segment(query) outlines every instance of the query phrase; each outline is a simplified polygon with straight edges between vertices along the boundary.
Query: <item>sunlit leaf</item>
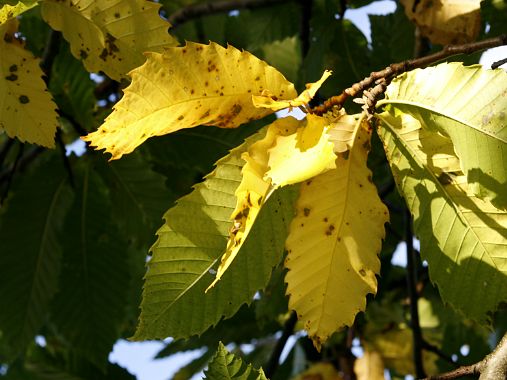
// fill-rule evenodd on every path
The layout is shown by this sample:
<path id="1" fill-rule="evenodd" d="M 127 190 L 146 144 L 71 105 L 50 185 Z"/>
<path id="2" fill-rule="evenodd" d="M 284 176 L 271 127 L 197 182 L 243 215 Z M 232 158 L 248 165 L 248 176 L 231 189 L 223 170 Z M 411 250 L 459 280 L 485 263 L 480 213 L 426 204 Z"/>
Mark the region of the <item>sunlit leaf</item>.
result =
<path id="1" fill-rule="evenodd" d="M 423 0 L 419 1 L 407 0 L 400 1 L 404 6 L 407 17 L 415 22 L 419 27 L 423 35 L 428 37 L 432 43 L 444 45 L 470 42 L 476 39 L 480 31 L 481 24 L 480 17 L 480 4 L 481 0 Z"/>
<path id="2" fill-rule="evenodd" d="M 314 379 L 329 380 L 343 380 L 343 378 L 336 369 L 333 364 L 324 362 L 319 362 L 312 365 L 307 369 L 294 378 L 294 380 L 310 380 Z"/>
<path id="3" fill-rule="evenodd" d="M 113 79 L 118 80 L 126 77 L 129 71 L 141 65 L 145 59 L 143 53 L 147 51 L 161 51 L 166 47 L 178 45 L 177 41 L 168 34 L 170 24 L 162 19 L 158 13 L 160 5 L 154 2 L 143 0 L 44 0 L 42 4 L 42 16 L 52 28 L 62 32 L 64 36 L 71 46 L 72 54 L 77 58 L 82 59 L 87 70 L 91 72 L 97 72 L 102 71 Z"/>
<path id="4" fill-rule="evenodd" d="M 325 80 L 331 75 L 331 71 L 326 70 L 317 82 L 306 84 L 306 88 L 302 93 L 297 96 L 297 98 L 285 100 L 269 89 L 264 90 L 261 95 L 252 95 L 253 104 L 257 107 L 262 108 L 267 108 L 276 111 L 286 108 L 291 108 L 306 105 L 311 101 L 320 87 L 321 87 Z"/>
<path id="5" fill-rule="evenodd" d="M 280 99 L 290 99 L 296 96 L 294 86 L 289 82 L 275 69 L 247 52 L 243 52 L 231 46 L 224 48 L 214 43 L 204 45 L 190 42 L 184 47 L 166 49 L 162 54 L 150 53 L 145 64 L 131 72 L 132 83 L 125 91 L 124 97 L 115 106 L 113 112 L 99 130 L 83 138 L 99 149 L 103 149 L 112 154 L 112 159 L 116 159 L 129 152 L 149 138 L 200 125 L 210 125 L 225 128 L 234 128 L 245 122 L 263 117 L 273 112 L 273 110 L 255 108 L 251 102 L 252 94 L 259 94 L 266 89 L 277 95 Z"/>
<path id="6" fill-rule="evenodd" d="M 371 179 L 371 173 L 366 164 L 371 132 L 364 120 L 358 122 L 353 116 L 343 115 L 330 130 L 331 140 L 335 142 L 337 157 L 336 168 L 306 181 L 301 186 L 296 208 L 298 213 L 291 223 L 290 233 L 286 243 L 288 253 L 285 264 L 289 270 L 286 276 L 289 307 L 295 310 L 318 350 L 331 334 L 344 326 L 352 324 L 357 313 L 365 308 L 367 293 L 376 293 L 377 285 L 376 276 L 381 268 L 378 256 L 384 234 L 384 223 L 388 221 L 387 209 L 380 200 Z"/>
<path id="7" fill-rule="evenodd" d="M 470 195 L 470 186 L 460 168 L 460 161 L 454 152 L 455 146 L 449 137 L 434 132 L 435 127 L 424 123 L 408 114 L 392 108 L 391 112 L 383 112 L 379 116 L 382 121 L 379 134 L 383 141 L 391 168 L 399 189 L 406 201 L 414 218 L 415 233 L 421 240 L 421 257 L 428 261 L 430 277 L 437 286 L 444 301 L 463 311 L 467 316 L 480 321 L 487 321 L 500 302 L 507 300 L 507 262 L 504 257 L 507 244 L 507 220 L 505 211 L 497 209 L 490 203 Z M 438 97 L 438 91 L 432 94 Z"/>
<path id="8" fill-rule="evenodd" d="M 14 35 L 17 30 L 18 21 L 14 18 L 0 26 L 0 68 L 1 72 L 0 85 L 0 98 L 2 99 L 0 109 L 0 131 L 4 130 L 9 137 L 17 137 L 20 141 L 38 144 L 47 147 L 53 147 L 55 134 L 57 126 L 57 115 L 55 111 L 56 106 L 47 91 L 46 86 L 42 78 L 43 72 L 39 66 L 40 60 L 32 55 Z"/>
<path id="9" fill-rule="evenodd" d="M 333 143 L 328 140 L 329 121 L 322 117 L 309 115 L 303 122 L 291 117 L 283 118 L 277 120 L 269 126 L 265 138 L 253 144 L 242 157 L 246 162 L 242 169 L 242 180 L 235 193 L 237 198 L 236 207 L 230 218 L 234 220 L 234 225 L 230 233 L 227 249 L 222 258 L 216 278 L 210 287 L 214 286 L 225 272 L 236 256 L 249 233 L 261 208 L 275 189 L 286 185 L 298 183 L 335 167 L 334 161 L 336 157 L 333 151 Z"/>
<path id="10" fill-rule="evenodd" d="M 25 2 L 19 1 L 16 5 L 3 4 L 5 5 L 0 4 L 0 24 L 2 24 L 9 20 L 18 16 L 24 12 L 36 6 L 38 1 L 26 1 Z"/>
<path id="11" fill-rule="evenodd" d="M 467 176 L 468 185 L 467 190 L 469 194 L 488 199 L 501 208 L 507 208 L 507 135 L 506 120 L 507 98 L 504 94 L 507 90 L 507 73 L 503 70 L 485 70 L 480 65 L 465 67 L 458 63 L 445 63 L 437 66 L 404 74 L 394 81 L 388 88 L 385 100 L 380 101 L 379 106 L 391 104 L 401 111 L 411 115 L 422 123 L 423 128 L 443 134 L 451 139 L 456 154 L 459 158 L 462 172 Z M 426 151 L 432 147 L 422 147 Z"/>
<path id="12" fill-rule="evenodd" d="M 134 340 L 171 337 L 175 339 L 200 334 L 210 327 L 216 325 L 222 317 L 231 317 L 242 304 L 251 302 L 255 293 L 268 283 L 272 270 L 280 261 L 284 250 L 283 242 L 278 236 L 285 236 L 293 211 L 294 189 L 290 187 L 275 192 L 261 211 L 258 218 L 242 248 L 242 252 L 217 284 L 205 294 L 206 289 L 213 279 L 221 256 L 225 252 L 230 230 L 234 224 L 230 217 L 236 205 L 235 192 L 241 180 L 241 169 L 244 163 L 240 156 L 253 143 L 263 136 L 263 132 L 250 139 L 243 145 L 231 151 L 229 155 L 217 162 L 217 167 L 202 184 L 197 185 L 192 193 L 180 199 L 177 204 L 164 215 L 166 222 L 158 231 L 158 239 L 152 248 L 153 255 L 149 262 L 145 280 L 139 325 Z"/>
<path id="13" fill-rule="evenodd" d="M 262 369 L 257 370 L 253 368 L 251 364 L 244 363 L 242 359 L 228 352 L 224 345 L 220 342 L 216 354 L 208 365 L 208 369 L 206 370 L 204 379 L 215 380 L 230 380 L 234 379 L 241 380 L 267 380 Z"/>

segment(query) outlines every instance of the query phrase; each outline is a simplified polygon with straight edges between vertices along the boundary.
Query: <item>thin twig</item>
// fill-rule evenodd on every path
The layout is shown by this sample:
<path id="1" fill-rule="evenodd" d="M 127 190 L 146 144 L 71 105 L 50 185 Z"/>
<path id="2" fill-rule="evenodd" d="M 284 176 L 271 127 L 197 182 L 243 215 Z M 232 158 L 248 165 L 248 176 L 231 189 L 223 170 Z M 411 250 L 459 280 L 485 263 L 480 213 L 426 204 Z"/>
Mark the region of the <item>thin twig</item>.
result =
<path id="1" fill-rule="evenodd" d="M 277 342 L 269 359 L 267 363 L 264 367 L 264 371 L 267 378 L 271 378 L 276 371 L 278 367 L 281 354 L 286 344 L 289 337 L 293 334 L 294 330 L 297 320 L 297 314 L 293 311 L 290 316 L 287 320 L 284 325 L 283 331 L 281 336 Z"/>
<path id="2" fill-rule="evenodd" d="M 503 380 L 507 379 L 507 333 L 506 333 L 496 347 L 493 352 L 488 355 L 481 361 L 472 365 L 460 367 L 455 370 L 439 375 L 434 375 L 426 378 L 423 380 L 450 380 L 471 375 L 480 375 L 479 380 Z"/>
<path id="3" fill-rule="evenodd" d="M 422 347 L 423 349 L 434 353 L 446 361 L 451 364 L 454 364 L 456 367 L 456 362 L 448 355 L 441 350 L 436 346 L 428 342 L 424 339 L 422 341 Z"/>
<path id="4" fill-rule="evenodd" d="M 413 341 L 413 357 L 415 368 L 417 378 L 425 377 L 425 374 L 422 357 L 423 341 L 421 329 L 419 321 L 418 304 L 418 298 L 416 286 L 417 278 L 413 244 L 413 236 L 412 221 L 410 212 L 407 209 L 405 219 L 405 229 L 407 253 L 407 284 L 410 301 L 410 323 L 412 331 Z"/>
<path id="5" fill-rule="evenodd" d="M 227 12 L 234 10 L 256 8 L 292 1 L 295 0 L 224 0 L 222 1 L 216 1 L 212 2 L 191 4 L 178 10 L 169 16 L 168 19 L 169 23 L 175 28 L 188 21 L 199 17 L 216 13 Z"/>
<path id="6" fill-rule="evenodd" d="M 463 54 L 470 54 L 478 51 L 500 46 L 507 45 L 507 33 L 497 37 L 476 42 L 458 45 L 449 45 L 439 52 L 426 56 L 392 64 L 380 71 L 373 72 L 361 81 L 346 89 L 339 95 L 332 97 L 325 101 L 323 105 L 311 109 L 310 112 L 319 115 L 321 115 L 329 111 L 334 107 L 342 107 L 347 98 L 355 96 L 373 86 L 378 80 L 383 78 L 388 82 L 398 75 L 411 70 L 425 67 L 452 56 Z"/>
<path id="7" fill-rule="evenodd" d="M 507 63 L 507 58 L 503 58 L 505 59 L 502 59 L 493 63 L 491 66 L 492 69 L 496 69 L 503 65 Z"/>

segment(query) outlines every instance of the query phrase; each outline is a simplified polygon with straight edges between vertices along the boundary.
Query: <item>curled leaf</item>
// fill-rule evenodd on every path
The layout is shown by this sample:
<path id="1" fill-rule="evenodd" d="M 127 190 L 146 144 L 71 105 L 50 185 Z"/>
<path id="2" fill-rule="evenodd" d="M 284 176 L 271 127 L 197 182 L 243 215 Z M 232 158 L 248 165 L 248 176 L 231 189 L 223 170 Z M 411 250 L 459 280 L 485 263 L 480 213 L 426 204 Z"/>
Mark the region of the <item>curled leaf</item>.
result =
<path id="1" fill-rule="evenodd" d="M 253 95 L 252 98 L 253 103 L 256 107 L 263 108 L 268 108 L 277 111 L 282 109 L 303 106 L 309 103 L 323 83 L 333 72 L 326 70 L 317 82 L 306 84 L 306 88 L 300 95 L 293 99 L 289 100 L 279 100 L 279 97 L 268 90 L 263 91 L 262 95 Z"/>

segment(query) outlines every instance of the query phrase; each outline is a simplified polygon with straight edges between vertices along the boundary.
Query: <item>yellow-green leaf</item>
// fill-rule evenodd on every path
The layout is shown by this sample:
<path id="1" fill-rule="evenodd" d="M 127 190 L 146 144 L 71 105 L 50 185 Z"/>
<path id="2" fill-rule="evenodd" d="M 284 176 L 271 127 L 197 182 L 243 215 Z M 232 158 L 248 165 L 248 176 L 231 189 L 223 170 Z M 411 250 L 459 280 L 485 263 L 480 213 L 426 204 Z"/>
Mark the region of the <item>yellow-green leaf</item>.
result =
<path id="1" fill-rule="evenodd" d="M 70 42 L 72 54 L 77 58 L 82 59 L 87 70 L 91 72 L 97 72 L 102 71 L 110 77 L 116 80 L 126 77 L 129 71 L 141 65 L 145 60 L 143 54 L 147 51 L 161 51 L 166 47 L 178 45 L 177 41 L 168 34 L 170 24 L 162 19 L 158 13 L 160 4 L 144 0 L 44 0 L 42 4 L 42 15 L 44 19 L 52 28 L 62 32 L 66 40 Z"/>
<path id="2" fill-rule="evenodd" d="M 4 4 L 0 9 L 0 25 L 11 19 L 16 17 L 26 11 L 36 6 L 38 1 L 26 1 L 24 2 L 20 1 L 14 5 Z"/>
<path id="3" fill-rule="evenodd" d="M 470 184 L 460 168 L 462 164 L 454 152 L 455 146 L 450 138 L 434 131 L 420 120 L 395 108 L 378 115 L 382 122 L 378 133 L 383 141 L 387 157 L 400 192 L 404 197 L 413 216 L 415 233 L 421 240 L 421 257 L 428 261 L 431 280 L 436 283 L 443 300 L 464 312 L 468 317 L 483 322 L 487 322 L 500 303 L 507 301 L 507 262 L 505 255 L 507 244 L 507 214 L 489 202 L 470 195 Z"/>
<path id="4" fill-rule="evenodd" d="M 384 223 L 388 221 L 387 209 L 380 200 L 366 164 L 371 133 L 364 119 L 357 121 L 352 116 L 342 115 L 330 131 L 332 141 L 336 142 L 338 154 L 336 168 L 308 180 L 301 185 L 296 217 L 292 221 L 289 235 L 286 242 L 288 253 L 285 264 L 289 271 L 286 276 L 289 307 L 296 311 L 306 330 L 317 348 L 334 332 L 343 326 L 352 324 L 357 313 L 365 308 L 367 293 L 376 293 L 377 285 L 376 275 L 381 267 L 378 257 L 384 235 Z M 344 144 L 348 145 L 348 150 L 344 150 Z"/>
<path id="5" fill-rule="evenodd" d="M 254 107 L 251 100 L 252 94 L 259 94 L 267 88 L 282 99 L 289 99 L 297 95 L 293 85 L 285 79 L 281 73 L 249 53 L 240 51 L 231 46 L 224 48 L 214 42 L 207 45 L 189 43 L 184 47 L 168 48 L 162 54 L 150 53 L 145 64 L 131 72 L 132 83 L 125 91 L 124 97 L 115 105 L 113 113 L 109 116 L 99 130 L 83 138 L 99 149 L 103 149 L 112 154 L 112 159 L 120 158 L 124 154 L 131 152 L 148 138 L 167 134 L 181 129 L 194 127 L 200 125 L 210 125 L 225 128 L 233 128 L 250 120 L 264 117 L 274 111 Z"/>
<path id="6" fill-rule="evenodd" d="M 217 272 L 216 278 L 210 286 L 210 288 L 217 283 L 235 258 L 251 229 L 260 210 L 274 190 L 282 186 L 298 183 L 335 167 L 336 156 L 333 151 L 333 143 L 328 140 L 329 121 L 322 117 L 314 115 L 308 115 L 307 119 L 299 121 L 291 117 L 278 119 L 269 126 L 265 137 L 252 145 L 242 156 L 246 162 L 242 169 L 242 180 L 235 193 L 237 200 L 236 207 L 230 218 L 234 221 L 234 225 L 230 232 L 227 248 Z"/>
<path id="7" fill-rule="evenodd" d="M 17 137 L 20 141 L 38 144 L 47 147 L 53 147 L 57 123 L 56 105 L 54 104 L 42 78 L 43 73 L 39 66 L 40 60 L 34 56 L 15 38 L 14 34 L 17 30 L 18 20 L 12 19 L 0 25 L 0 68 L 1 72 L 0 85 L 0 130 L 4 130 L 9 137 Z"/>
<path id="8" fill-rule="evenodd" d="M 331 75 L 331 71 L 326 70 L 317 82 L 306 84 L 306 88 L 297 98 L 285 100 L 278 96 L 276 92 L 273 92 L 269 89 L 264 90 L 261 95 L 255 95 L 251 97 L 255 106 L 261 108 L 268 108 L 277 111 L 286 108 L 292 108 L 307 105 L 315 95 L 318 90 L 326 79 Z"/>
<path id="9" fill-rule="evenodd" d="M 466 67 L 459 63 L 444 63 L 437 66 L 413 71 L 400 76 L 391 83 L 386 92 L 386 98 L 378 103 L 378 107 L 394 107 L 402 113 L 409 114 L 421 122 L 423 128 L 439 133 L 450 138 L 454 146 L 455 153 L 459 157 L 461 168 L 469 183 L 468 190 L 470 194 L 492 201 L 498 208 L 507 209 L 507 130 L 506 126 L 507 90 L 507 74 L 503 69 L 493 70 L 484 69 L 479 65 Z"/>

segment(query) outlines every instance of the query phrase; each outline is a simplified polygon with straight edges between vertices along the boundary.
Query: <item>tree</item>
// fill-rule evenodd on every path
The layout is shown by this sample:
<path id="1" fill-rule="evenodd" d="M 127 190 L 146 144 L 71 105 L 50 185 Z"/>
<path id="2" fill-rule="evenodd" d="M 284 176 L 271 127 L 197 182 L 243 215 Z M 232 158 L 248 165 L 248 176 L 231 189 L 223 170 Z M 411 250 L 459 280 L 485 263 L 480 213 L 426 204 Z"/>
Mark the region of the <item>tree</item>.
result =
<path id="1" fill-rule="evenodd" d="M 106 357 L 118 338 L 138 340 L 174 338 L 158 356 L 204 347 L 204 354 L 177 373 L 185 379 L 208 365 L 207 378 L 271 378 L 303 377 L 378 379 L 388 370 L 393 379 L 408 374 L 445 379 L 475 374 L 484 379 L 506 379 L 507 367 L 506 309 L 507 295 L 507 75 L 503 69 L 474 65 L 484 49 L 507 44 L 505 1 L 459 2 L 402 1 L 393 14 L 371 17 L 371 43 L 344 15 L 347 9 L 370 3 L 328 0 L 162 1 L 155 3 L 143 0 L 2 1 L 0 11 L 0 130 L 0 278 L 0 359 L 3 377 L 14 379 L 125 379 L 134 377 Z M 82 155 L 65 153 L 70 144 L 85 140 L 108 156 L 89 148 Z M 393 251 L 405 241 L 407 267 L 392 264 Z M 301 109 L 305 118 L 275 117 L 275 111 Z M 291 334 L 297 341 L 281 364 L 279 358 Z M 351 350 L 360 343 L 365 355 L 356 359 Z M 254 351 L 243 353 L 243 343 L 250 343 Z"/>

